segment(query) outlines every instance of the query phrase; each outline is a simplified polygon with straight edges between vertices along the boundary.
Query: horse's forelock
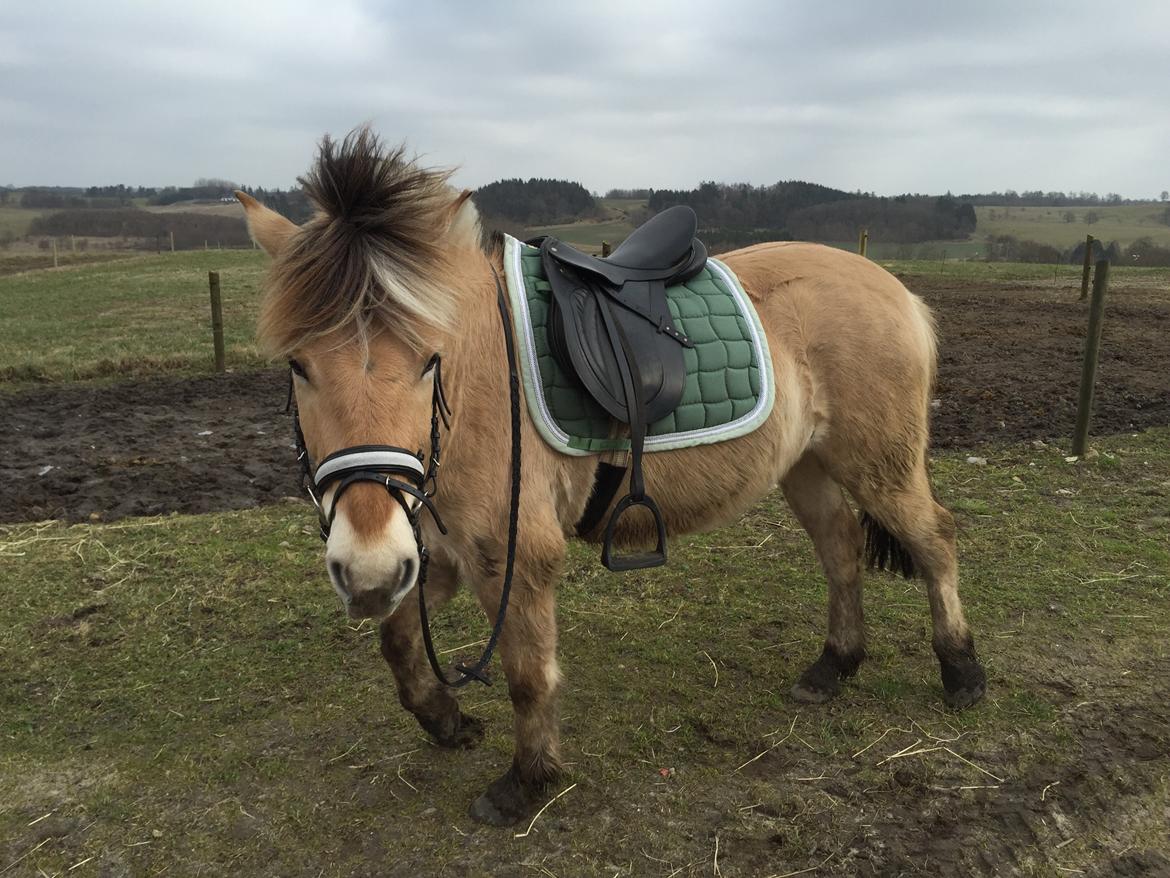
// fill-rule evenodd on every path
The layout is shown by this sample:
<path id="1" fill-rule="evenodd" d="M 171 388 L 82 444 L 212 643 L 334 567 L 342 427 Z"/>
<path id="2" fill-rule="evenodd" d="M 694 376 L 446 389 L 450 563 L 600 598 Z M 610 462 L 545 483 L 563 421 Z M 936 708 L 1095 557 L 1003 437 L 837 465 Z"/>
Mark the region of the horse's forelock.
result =
<path id="1" fill-rule="evenodd" d="M 361 337 L 372 323 L 380 323 L 420 350 L 428 328 L 449 329 L 455 315 L 453 292 L 444 281 L 451 269 L 443 238 L 454 193 L 448 184 L 449 171 L 424 168 L 406 156 L 403 144 L 388 149 L 368 127 L 360 127 L 339 142 L 324 136 L 314 166 L 299 181 L 317 209 L 315 216 L 295 233 L 287 248 L 274 261 L 260 326 L 261 336 L 274 354 L 281 355 L 312 339 L 351 327 Z"/>

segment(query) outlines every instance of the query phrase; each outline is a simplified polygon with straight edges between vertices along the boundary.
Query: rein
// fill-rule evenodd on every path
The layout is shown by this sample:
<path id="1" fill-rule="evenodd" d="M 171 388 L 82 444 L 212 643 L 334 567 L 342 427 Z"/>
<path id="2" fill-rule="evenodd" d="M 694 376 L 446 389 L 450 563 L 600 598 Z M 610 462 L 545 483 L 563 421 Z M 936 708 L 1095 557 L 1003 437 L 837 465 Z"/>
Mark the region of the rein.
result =
<path id="1" fill-rule="evenodd" d="M 429 455 L 424 469 L 422 451 L 412 452 L 396 446 L 374 444 L 347 447 L 330 454 L 314 467 L 308 452 L 295 400 L 291 369 L 286 412 L 292 411 L 295 443 L 302 484 L 316 508 L 322 541 L 328 539 L 342 493 L 354 484 L 364 481 L 382 485 L 402 508 L 410 524 L 419 556 L 419 570 L 416 581 L 423 639 L 428 661 L 437 679 L 445 686 L 458 689 L 475 680 L 489 686 L 492 682 L 486 671 L 503 629 L 513 579 L 518 529 L 521 473 L 520 382 L 508 308 L 500 279 L 493 265 L 492 269 L 497 291 L 497 303 L 503 326 L 509 373 L 511 416 L 511 464 L 512 472 L 506 565 L 497 615 L 490 638 L 480 658 L 472 665 L 458 663 L 453 667 L 459 676 L 449 679 L 439 663 L 430 630 L 425 590 L 430 555 L 421 535 L 421 512 L 425 507 L 443 536 L 448 532 L 433 501 L 437 487 L 441 450 L 441 426 L 450 431 L 450 410 L 443 387 L 440 354 L 433 353 L 421 375 L 434 371 Z M 335 482 L 337 487 L 326 512 L 324 495 Z M 408 495 L 417 501 L 413 506 L 405 499 Z"/>

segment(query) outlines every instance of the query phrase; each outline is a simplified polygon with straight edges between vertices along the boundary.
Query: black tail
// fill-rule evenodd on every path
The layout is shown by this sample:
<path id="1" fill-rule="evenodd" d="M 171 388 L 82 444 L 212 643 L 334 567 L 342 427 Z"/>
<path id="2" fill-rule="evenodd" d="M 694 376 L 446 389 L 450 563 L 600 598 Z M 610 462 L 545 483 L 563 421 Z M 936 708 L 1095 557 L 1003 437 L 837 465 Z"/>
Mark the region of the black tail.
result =
<path id="1" fill-rule="evenodd" d="M 917 573 L 912 555 L 881 523 L 864 511 L 860 517 L 860 522 L 865 531 L 865 558 L 869 569 L 887 570 L 894 573 L 900 573 L 907 579 L 915 577 Z"/>

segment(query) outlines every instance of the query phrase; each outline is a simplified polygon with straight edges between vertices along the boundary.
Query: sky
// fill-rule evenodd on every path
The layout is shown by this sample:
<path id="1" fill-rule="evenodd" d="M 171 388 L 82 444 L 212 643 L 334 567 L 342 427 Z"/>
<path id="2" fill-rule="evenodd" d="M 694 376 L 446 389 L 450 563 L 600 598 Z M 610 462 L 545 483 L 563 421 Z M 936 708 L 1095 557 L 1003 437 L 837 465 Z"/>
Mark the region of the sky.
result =
<path id="1" fill-rule="evenodd" d="M 724 0 L 651 2 L 378 2 L 374 0 L 195 0 L 173 4 L 124 0 L 34 3 L 0 0 L 0 185 L 189 185 L 199 177 L 227 178 L 251 186 L 288 187 L 308 168 L 320 138 L 368 122 L 389 142 L 405 141 L 429 165 L 458 167 L 456 183 L 471 188 L 500 178 L 541 176 L 577 180 L 598 193 L 613 188 L 690 188 L 705 180 L 763 185 L 794 178 L 878 194 L 1046 190 L 1116 192 L 1126 197 L 1155 197 L 1170 186 L 1170 2 L 1136 0 L 1110 6 L 1077 0 L 952 3 L 895 0 L 873 3 Z"/>

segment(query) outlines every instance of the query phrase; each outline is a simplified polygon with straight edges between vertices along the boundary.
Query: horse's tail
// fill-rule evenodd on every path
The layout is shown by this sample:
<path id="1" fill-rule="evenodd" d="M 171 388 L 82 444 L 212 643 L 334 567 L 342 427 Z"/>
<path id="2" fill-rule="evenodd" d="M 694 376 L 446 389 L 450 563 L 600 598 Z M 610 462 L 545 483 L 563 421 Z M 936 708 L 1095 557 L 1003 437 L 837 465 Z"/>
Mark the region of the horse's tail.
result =
<path id="1" fill-rule="evenodd" d="M 915 577 L 917 573 L 912 555 L 898 539 L 892 534 L 876 519 L 867 512 L 862 512 L 860 522 L 865 532 L 865 559 L 869 569 L 879 569 L 901 574 L 907 579 Z"/>

